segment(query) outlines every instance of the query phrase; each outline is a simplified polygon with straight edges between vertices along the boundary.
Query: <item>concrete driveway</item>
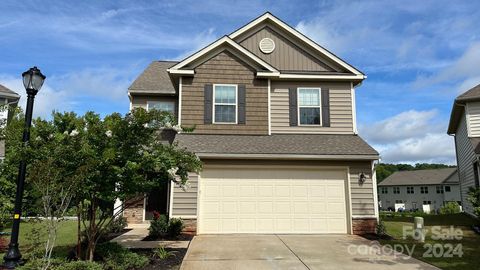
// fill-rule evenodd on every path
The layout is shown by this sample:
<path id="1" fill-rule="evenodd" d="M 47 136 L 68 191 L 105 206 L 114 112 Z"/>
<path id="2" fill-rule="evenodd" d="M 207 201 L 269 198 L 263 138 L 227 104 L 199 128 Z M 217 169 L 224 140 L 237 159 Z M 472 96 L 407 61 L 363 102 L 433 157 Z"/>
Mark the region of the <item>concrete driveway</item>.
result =
<path id="1" fill-rule="evenodd" d="M 387 249 L 382 251 L 378 255 L 373 251 L 378 251 L 379 246 L 361 237 L 352 235 L 204 235 L 193 238 L 181 267 L 182 270 L 200 269 L 211 270 L 220 269 L 224 270 L 233 269 L 237 270 L 246 269 L 329 269 L 379 270 L 388 269 L 408 270 L 413 269 L 439 269 L 430 265 Z"/>

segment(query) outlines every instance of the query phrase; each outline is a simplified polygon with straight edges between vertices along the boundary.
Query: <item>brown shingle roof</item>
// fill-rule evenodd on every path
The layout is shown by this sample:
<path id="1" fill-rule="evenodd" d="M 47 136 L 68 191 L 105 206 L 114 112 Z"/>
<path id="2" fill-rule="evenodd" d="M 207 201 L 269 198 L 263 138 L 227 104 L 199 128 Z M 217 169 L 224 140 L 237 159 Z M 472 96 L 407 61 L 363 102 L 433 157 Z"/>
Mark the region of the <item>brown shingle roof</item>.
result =
<path id="1" fill-rule="evenodd" d="M 337 156 L 373 156 L 378 157 L 378 153 L 360 137 L 355 135 L 335 135 L 313 134 L 277 134 L 268 136 L 254 135 L 213 135 L 193 134 L 183 133 L 176 136 L 175 140 L 179 146 L 198 154 L 234 154 L 273 155 L 314 155 Z"/>
<path id="2" fill-rule="evenodd" d="M 447 180 L 450 183 L 458 183 L 458 176 L 456 177 L 452 174 L 457 174 L 457 168 L 445 168 L 443 169 L 420 170 L 410 171 L 398 171 L 394 173 L 382 181 L 378 186 L 390 186 L 413 185 L 431 185 L 440 184 Z"/>
<path id="3" fill-rule="evenodd" d="M 464 108 L 462 105 L 469 101 L 473 101 L 480 100 L 480 84 L 476 86 L 458 96 L 455 100 L 452 109 L 450 117 L 449 125 L 447 131 L 448 134 L 455 134 L 459 122 L 463 112 Z"/>
<path id="4" fill-rule="evenodd" d="M 463 93 L 456 98 L 457 101 L 465 101 L 475 99 L 480 99 L 480 84 Z"/>
<path id="5" fill-rule="evenodd" d="M 15 97 L 19 98 L 21 96 L 19 95 L 15 92 L 4 86 L 0 84 L 0 96 L 14 97 L 15 99 Z"/>
<path id="6" fill-rule="evenodd" d="M 177 94 L 174 86 L 167 71 L 167 69 L 179 62 L 171 61 L 153 61 L 132 84 L 128 89 L 130 93 L 147 94 Z"/>

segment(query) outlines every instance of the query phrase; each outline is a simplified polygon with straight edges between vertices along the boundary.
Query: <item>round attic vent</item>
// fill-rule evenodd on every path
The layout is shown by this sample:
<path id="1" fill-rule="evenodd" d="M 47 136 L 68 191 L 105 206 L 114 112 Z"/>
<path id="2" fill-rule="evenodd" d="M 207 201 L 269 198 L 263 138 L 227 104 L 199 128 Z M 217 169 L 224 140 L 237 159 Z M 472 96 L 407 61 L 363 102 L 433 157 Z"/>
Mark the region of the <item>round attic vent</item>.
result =
<path id="1" fill-rule="evenodd" d="M 269 38 L 263 38 L 259 43 L 260 52 L 261 50 L 263 53 L 268 54 L 274 51 L 275 47 L 275 44 L 273 40 Z"/>

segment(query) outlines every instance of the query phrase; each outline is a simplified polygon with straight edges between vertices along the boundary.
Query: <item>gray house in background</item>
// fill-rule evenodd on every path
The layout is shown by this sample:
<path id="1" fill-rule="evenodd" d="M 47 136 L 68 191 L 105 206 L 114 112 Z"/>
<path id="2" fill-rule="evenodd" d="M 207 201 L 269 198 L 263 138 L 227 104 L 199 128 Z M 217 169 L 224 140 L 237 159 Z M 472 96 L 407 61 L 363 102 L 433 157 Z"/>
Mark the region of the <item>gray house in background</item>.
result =
<path id="1" fill-rule="evenodd" d="M 0 84 L 0 122 L 1 124 L 5 124 L 9 117 L 10 108 L 12 108 L 16 107 L 20 98 L 20 95 L 4 86 Z M 5 156 L 5 143 L 2 139 L 0 142 L 0 160 L 3 160 Z"/>
<path id="2" fill-rule="evenodd" d="M 450 135 L 454 135 L 457 161 L 460 183 L 461 197 L 465 212 L 473 215 L 473 209 L 471 205 L 468 201 L 468 192 L 471 187 L 480 188 L 479 169 L 480 141 L 480 85 L 478 85 L 458 96 L 454 101 L 447 133 Z"/>
<path id="3" fill-rule="evenodd" d="M 413 210 L 427 211 L 426 209 L 433 211 L 439 210 L 446 202 L 457 202 L 461 205 L 459 182 L 457 168 L 446 168 L 444 169 L 421 170 L 411 171 L 402 171 L 396 172 L 391 175 L 378 184 L 378 189 L 379 205 L 382 210 L 397 210 L 401 208 L 408 211 Z"/>

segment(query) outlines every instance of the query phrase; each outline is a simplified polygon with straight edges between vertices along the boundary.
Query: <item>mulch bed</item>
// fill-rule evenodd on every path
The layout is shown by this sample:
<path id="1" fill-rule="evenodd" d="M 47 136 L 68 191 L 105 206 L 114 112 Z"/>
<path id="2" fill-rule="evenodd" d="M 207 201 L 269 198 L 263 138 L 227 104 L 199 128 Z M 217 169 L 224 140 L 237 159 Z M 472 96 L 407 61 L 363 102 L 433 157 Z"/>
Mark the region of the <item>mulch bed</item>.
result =
<path id="1" fill-rule="evenodd" d="M 385 240 L 391 240 L 394 238 L 389 235 L 380 235 L 373 233 L 367 233 L 369 234 L 364 234 L 360 235 L 360 236 L 372 241 Z"/>
<path id="2" fill-rule="evenodd" d="M 5 236 L 1 236 L 0 234 L 0 253 L 6 251 L 8 247 L 8 240 Z"/>
<path id="3" fill-rule="evenodd" d="M 187 251 L 187 249 L 172 249 L 166 248 L 167 251 L 174 251 L 175 255 L 163 260 L 155 259 L 151 259 L 150 264 L 143 268 L 143 270 L 164 269 L 172 269 L 170 270 L 176 269 L 174 270 L 179 269 Z M 152 254 L 150 250 L 131 250 L 139 254 L 145 255 L 146 256 L 151 257 Z"/>
<path id="4" fill-rule="evenodd" d="M 193 238 L 193 234 L 183 233 L 182 234 L 176 237 L 172 237 L 165 235 L 166 236 L 154 237 L 148 236 L 141 240 L 144 241 L 191 241 Z"/>

